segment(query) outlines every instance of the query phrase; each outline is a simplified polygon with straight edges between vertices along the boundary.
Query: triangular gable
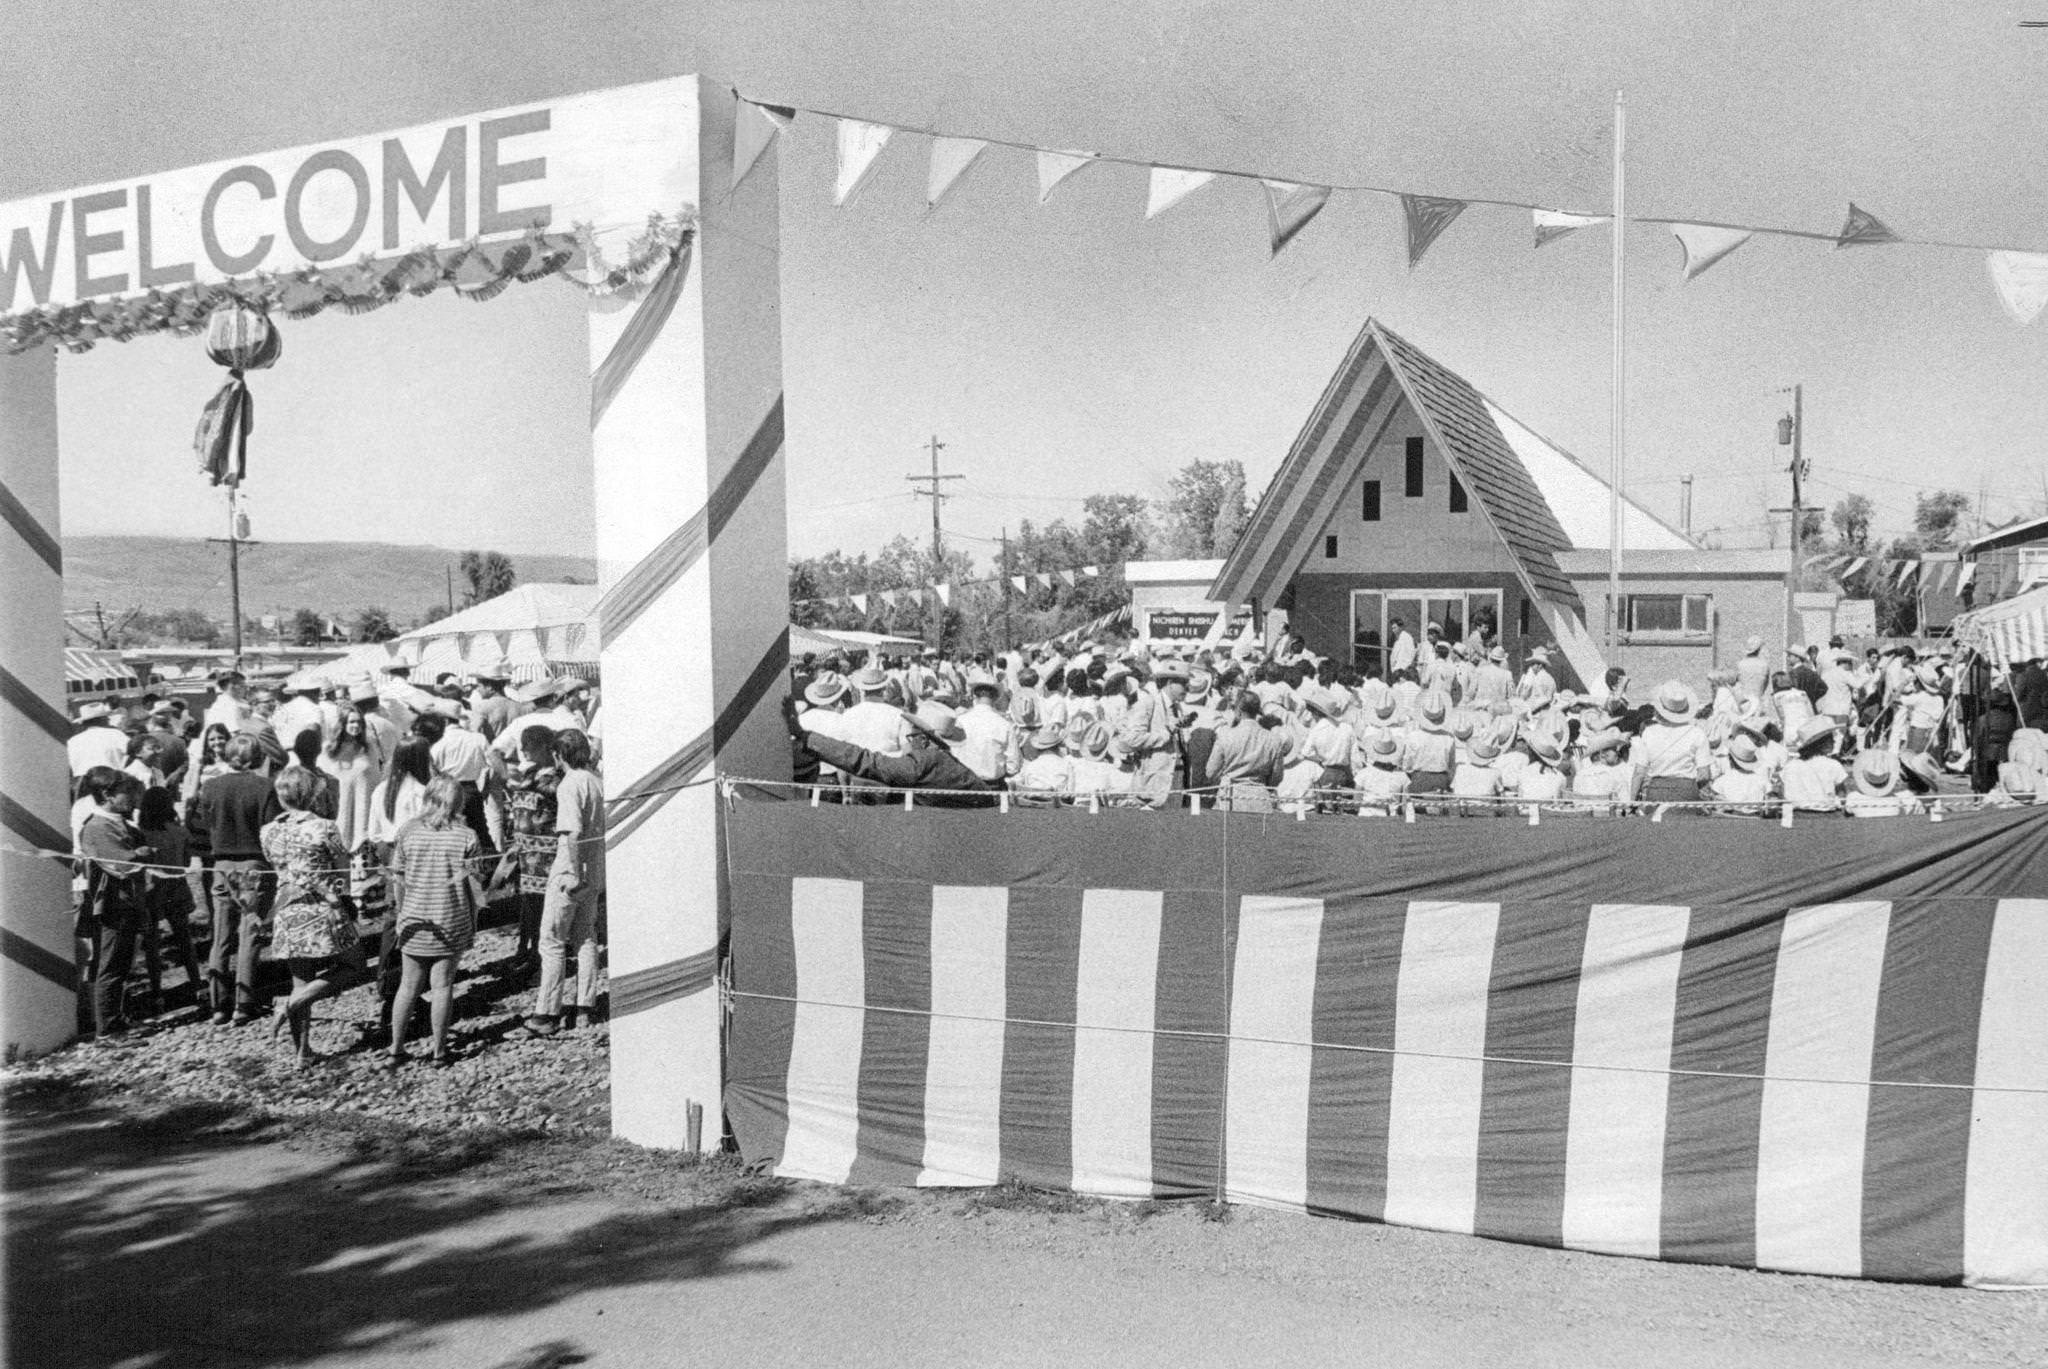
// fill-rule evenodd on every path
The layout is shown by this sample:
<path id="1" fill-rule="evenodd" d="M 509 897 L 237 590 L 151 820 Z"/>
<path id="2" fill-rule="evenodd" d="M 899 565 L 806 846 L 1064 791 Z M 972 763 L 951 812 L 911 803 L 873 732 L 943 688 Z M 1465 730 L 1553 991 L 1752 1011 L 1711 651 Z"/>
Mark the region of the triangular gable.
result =
<path id="1" fill-rule="evenodd" d="M 1349 485 L 1387 424 L 1404 404 L 1415 411 L 1449 468 L 1471 494 L 1474 506 L 1509 553 L 1518 577 L 1531 597 L 1583 610 L 1579 596 L 1558 565 L 1554 553 L 1571 545 L 1526 469 L 1500 433 L 1479 393 L 1470 384 L 1369 318 L 1302 429 L 1212 586 L 1210 598 L 1229 603 L 1271 597 L 1296 574 L 1339 494 Z M 1341 416 L 1344 428 L 1332 433 Z"/>

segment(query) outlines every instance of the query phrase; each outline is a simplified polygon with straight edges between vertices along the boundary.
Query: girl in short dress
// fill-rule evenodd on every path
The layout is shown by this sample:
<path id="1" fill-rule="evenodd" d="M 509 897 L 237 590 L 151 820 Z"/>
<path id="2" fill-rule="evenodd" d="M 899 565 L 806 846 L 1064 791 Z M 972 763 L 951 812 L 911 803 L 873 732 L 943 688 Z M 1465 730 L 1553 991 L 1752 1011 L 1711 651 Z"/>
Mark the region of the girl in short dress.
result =
<path id="1" fill-rule="evenodd" d="M 402 960 L 402 978 L 390 1012 L 391 1045 L 385 1068 L 396 1069 L 406 1060 L 405 1037 L 423 980 L 430 985 L 433 1063 L 444 1068 L 454 1060 L 448 1044 L 455 970 L 474 938 L 481 895 L 476 870 L 482 844 L 463 816 L 463 790 L 453 778 L 442 774 L 429 783 L 419 814 L 398 832 L 388 870 L 397 883 L 394 939 Z"/>
<path id="2" fill-rule="evenodd" d="M 349 857 L 335 822 L 312 811 L 325 786 L 317 770 L 298 765 L 281 771 L 274 787 L 284 814 L 261 829 L 263 855 L 276 872 L 276 893 L 272 912 L 271 957 L 286 964 L 292 975 L 294 990 L 275 1010 L 272 1023 L 273 1039 L 288 1025 L 300 1065 L 311 1060 L 310 1027 L 312 1003 L 349 987 L 362 974 L 362 955 L 352 907 L 347 901 Z"/>

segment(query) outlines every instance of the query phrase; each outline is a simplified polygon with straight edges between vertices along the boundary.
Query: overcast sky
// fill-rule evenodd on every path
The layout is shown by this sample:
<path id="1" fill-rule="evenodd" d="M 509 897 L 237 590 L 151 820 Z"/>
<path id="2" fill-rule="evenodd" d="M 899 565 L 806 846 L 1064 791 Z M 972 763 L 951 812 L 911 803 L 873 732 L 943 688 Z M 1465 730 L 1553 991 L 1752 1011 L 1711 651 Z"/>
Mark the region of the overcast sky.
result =
<path id="1" fill-rule="evenodd" d="M 1612 95 L 1627 91 L 1632 212 L 1835 231 L 1852 199 L 1908 236 L 2048 249 L 2048 33 L 2015 26 L 2048 10 L 2005 3 L 1643 3 L 1018 4 L 492 3 L 283 5 L 159 0 L 115 24 L 102 7 L 17 0 L 10 8 L 10 128 L 0 199 L 699 70 L 762 98 L 960 133 L 1313 180 L 1601 209 L 1608 193 Z M 1277 261 L 1267 262 L 1263 204 L 1251 183 L 1215 183 L 1148 223 L 1142 170 L 1090 166 L 1040 207 L 1030 157 L 993 149 L 935 215 L 924 211 L 925 139 L 899 135 L 852 206 L 831 206 L 831 126 L 802 119 L 782 160 L 785 359 L 793 551 L 870 550 L 897 532 L 928 536 L 928 515 L 902 480 L 935 432 L 962 481 L 947 524 L 967 538 L 1068 515 L 1098 489 L 1163 494 L 1166 477 L 1191 458 L 1240 458 L 1261 489 L 1364 319 L 1375 314 L 1602 473 L 1608 462 L 1609 237 L 1602 228 L 1532 251 L 1526 211 L 1472 208 L 1410 272 L 1393 198 L 1341 194 Z M 2022 330 L 1997 307 L 1980 253 L 1758 239 L 1683 288 L 1668 230 L 1630 229 L 1631 489 L 1675 522 L 1680 476 L 1697 475 L 1695 522 L 1733 544 L 1763 544 L 1763 509 L 1787 494 L 1771 430 L 1788 384 L 1805 382 L 1815 498 L 1868 493 L 1885 531 L 1904 529 L 1917 489 L 1985 489 L 1995 517 L 2031 510 L 2048 488 L 2048 318 Z M 542 281 L 481 305 L 446 297 L 286 325 L 284 360 L 260 378 L 249 497 L 258 537 L 416 542 L 589 554 L 592 541 L 582 303 L 566 285 Z M 221 376 L 193 341 L 156 338 L 61 362 L 66 531 L 214 535 L 225 514 L 190 458 L 192 423 Z"/>

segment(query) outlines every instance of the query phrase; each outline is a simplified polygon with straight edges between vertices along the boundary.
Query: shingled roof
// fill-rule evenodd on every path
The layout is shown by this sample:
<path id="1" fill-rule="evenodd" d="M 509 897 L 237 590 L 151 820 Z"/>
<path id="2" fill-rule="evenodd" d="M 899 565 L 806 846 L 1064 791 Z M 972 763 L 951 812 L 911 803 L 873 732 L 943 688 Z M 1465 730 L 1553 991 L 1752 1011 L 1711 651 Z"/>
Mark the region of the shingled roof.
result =
<path id="1" fill-rule="evenodd" d="M 1558 564 L 1557 554 L 1573 545 L 1526 466 L 1503 435 L 1483 396 L 1466 380 L 1375 320 L 1368 319 L 1267 489 L 1214 583 L 1210 597 L 1238 603 L 1255 596 L 1270 602 L 1307 555 L 1307 542 L 1322 526 L 1333 490 L 1348 485 L 1399 405 L 1380 405 L 1387 386 L 1398 385 L 1448 464 L 1512 556 L 1519 577 L 1533 596 L 1584 613 L 1579 595 Z M 1347 407 L 1351 414 L 1340 433 L 1331 430 Z"/>

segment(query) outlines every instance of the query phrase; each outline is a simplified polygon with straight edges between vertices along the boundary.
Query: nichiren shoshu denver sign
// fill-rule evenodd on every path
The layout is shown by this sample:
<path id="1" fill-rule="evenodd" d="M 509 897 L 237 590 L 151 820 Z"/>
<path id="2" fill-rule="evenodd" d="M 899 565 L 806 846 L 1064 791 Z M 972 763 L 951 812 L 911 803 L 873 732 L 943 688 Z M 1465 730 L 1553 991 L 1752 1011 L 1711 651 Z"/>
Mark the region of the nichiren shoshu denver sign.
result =
<path id="1" fill-rule="evenodd" d="M 376 135 L 310 145 L 0 205 L 0 315 L 371 256 L 388 258 L 418 246 L 513 236 L 534 226 L 616 228 L 643 221 L 650 212 L 675 213 L 692 199 L 696 172 L 695 83 L 678 79 L 501 110 Z"/>

